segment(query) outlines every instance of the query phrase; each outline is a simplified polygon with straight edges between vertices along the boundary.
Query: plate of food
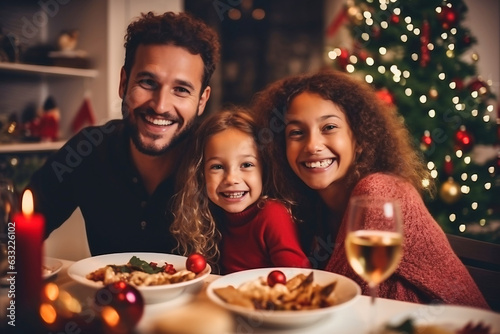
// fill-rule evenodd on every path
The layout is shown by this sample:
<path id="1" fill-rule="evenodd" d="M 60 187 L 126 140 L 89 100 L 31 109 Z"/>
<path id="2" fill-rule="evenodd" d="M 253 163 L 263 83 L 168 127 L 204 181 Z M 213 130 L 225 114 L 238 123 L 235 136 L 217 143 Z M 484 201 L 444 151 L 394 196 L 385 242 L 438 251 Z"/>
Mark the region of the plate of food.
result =
<path id="1" fill-rule="evenodd" d="M 396 316 L 380 328 L 379 334 L 477 334 L 487 334 L 500 333 L 500 314 L 495 312 L 471 307 L 448 305 L 423 305 L 416 310 L 400 314 Z"/>
<path id="2" fill-rule="evenodd" d="M 61 269 L 63 265 L 64 264 L 60 261 L 54 258 L 48 257 L 44 257 L 43 261 L 42 270 L 42 276 L 45 280 L 57 274 Z"/>
<path id="3" fill-rule="evenodd" d="M 203 281 L 211 272 L 211 268 L 199 254 L 188 257 L 170 254 L 152 253 L 138 253 L 119 253 L 96 256 L 81 260 L 71 265 L 68 269 L 68 275 L 75 281 L 89 287 L 98 289 L 117 281 L 124 281 L 136 287 L 141 293 L 146 304 L 158 303 L 174 299 L 189 287 L 197 285 L 201 288 Z M 197 266 L 192 266 L 193 259 L 199 259 Z M 189 266 L 191 270 L 185 268 Z"/>
<path id="4" fill-rule="evenodd" d="M 361 294 L 361 290 L 358 284 L 344 276 L 322 270 L 278 267 L 247 270 L 226 275 L 210 283 L 207 289 L 207 295 L 215 303 L 255 323 L 256 321 L 264 325 L 285 327 L 304 325 L 309 324 L 321 318 L 332 315 L 336 312 L 353 304 Z"/>

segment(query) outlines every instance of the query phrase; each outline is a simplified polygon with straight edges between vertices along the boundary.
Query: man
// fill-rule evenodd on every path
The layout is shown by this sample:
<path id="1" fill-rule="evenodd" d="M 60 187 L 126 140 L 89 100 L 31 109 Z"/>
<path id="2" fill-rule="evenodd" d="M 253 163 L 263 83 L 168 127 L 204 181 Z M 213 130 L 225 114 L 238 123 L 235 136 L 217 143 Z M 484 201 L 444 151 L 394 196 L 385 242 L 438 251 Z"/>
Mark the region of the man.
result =
<path id="1" fill-rule="evenodd" d="M 192 129 L 203 112 L 210 95 L 209 81 L 219 59 L 219 44 L 217 35 L 211 28 L 185 13 L 176 14 L 169 12 L 162 15 L 144 14 L 127 28 L 125 61 L 121 71 L 119 94 L 122 99 L 123 120 L 113 120 L 101 126 L 86 128 L 72 138 L 34 174 L 28 187 L 33 191 L 36 209 L 46 217 L 46 237 L 59 226 L 79 207 L 84 218 L 89 247 L 92 255 L 120 252 L 171 252 L 176 245 L 176 241 L 169 232 L 172 215 L 169 205 L 175 189 L 175 177 L 180 158 Z"/>

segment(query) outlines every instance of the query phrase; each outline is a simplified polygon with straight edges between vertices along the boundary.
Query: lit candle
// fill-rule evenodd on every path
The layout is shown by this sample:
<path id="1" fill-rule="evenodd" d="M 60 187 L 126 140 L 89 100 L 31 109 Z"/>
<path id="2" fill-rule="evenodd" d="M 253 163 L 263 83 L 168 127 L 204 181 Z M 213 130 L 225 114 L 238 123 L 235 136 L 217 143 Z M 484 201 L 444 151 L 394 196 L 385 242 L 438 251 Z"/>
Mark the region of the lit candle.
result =
<path id="1" fill-rule="evenodd" d="M 15 291 L 16 319 L 17 324 L 20 325 L 24 320 L 29 321 L 35 321 L 38 317 L 38 311 L 42 286 L 42 246 L 45 221 L 43 216 L 34 212 L 34 204 L 32 192 L 28 188 L 24 193 L 22 199 L 22 212 L 18 213 L 12 218 L 15 225 L 15 269 L 11 267 L 11 271 L 15 272 Z"/>

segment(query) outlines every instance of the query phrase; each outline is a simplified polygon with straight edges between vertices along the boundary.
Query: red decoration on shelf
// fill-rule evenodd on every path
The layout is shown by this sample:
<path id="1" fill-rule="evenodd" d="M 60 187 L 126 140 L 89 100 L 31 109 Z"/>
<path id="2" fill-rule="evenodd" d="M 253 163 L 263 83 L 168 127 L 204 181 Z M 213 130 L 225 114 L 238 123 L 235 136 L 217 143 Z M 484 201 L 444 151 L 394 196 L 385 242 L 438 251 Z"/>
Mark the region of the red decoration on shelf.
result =
<path id="1" fill-rule="evenodd" d="M 472 134 L 470 133 L 466 130 L 465 126 L 461 126 L 459 130 L 457 132 L 455 136 L 455 140 L 457 148 L 463 151 L 468 151 L 472 148 L 474 140 Z"/>
<path id="2" fill-rule="evenodd" d="M 430 51 L 428 47 L 428 45 L 430 41 L 430 25 L 428 21 L 424 19 L 422 27 L 422 32 L 420 38 L 420 52 L 421 50 L 420 65 L 421 67 L 425 67 L 429 64 L 430 60 Z"/>
<path id="3" fill-rule="evenodd" d="M 95 121 L 94 112 L 89 98 L 86 97 L 83 102 L 78 111 L 71 125 L 71 128 L 74 133 L 78 132 L 82 128 L 87 125 L 94 125 Z"/>
<path id="4" fill-rule="evenodd" d="M 38 130 L 41 141 L 57 141 L 59 137 L 59 125 L 60 113 L 58 108 L 53 97 L 49 96 L 46 100 L 43 107 L 43 113 L 40 118 Z"/>
<path id="5" fill-rule="evenodd" d="M 455 25 L 458 19 L 458 15 L 454 9 L 447 6 L 441 6 L 441 11 L 438 15 L 438 19 L 441 23 L 443 28 L 445 29 L 449 29 Z"/>

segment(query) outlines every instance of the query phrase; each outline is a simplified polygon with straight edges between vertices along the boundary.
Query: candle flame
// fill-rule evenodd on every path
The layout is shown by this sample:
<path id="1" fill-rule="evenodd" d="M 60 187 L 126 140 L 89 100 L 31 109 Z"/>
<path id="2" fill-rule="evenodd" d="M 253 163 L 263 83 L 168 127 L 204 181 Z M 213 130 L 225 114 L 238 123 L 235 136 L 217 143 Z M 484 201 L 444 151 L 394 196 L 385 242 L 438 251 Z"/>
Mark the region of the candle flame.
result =
<path id="1" fill-rule="evenodd" d="M 22 199 L 22 211 L 25 216 L 30 216 L 33 214 L 34 210 L 33 195 L 31 191 L 32 190 L 27 189 L 24 193 Z"/>

